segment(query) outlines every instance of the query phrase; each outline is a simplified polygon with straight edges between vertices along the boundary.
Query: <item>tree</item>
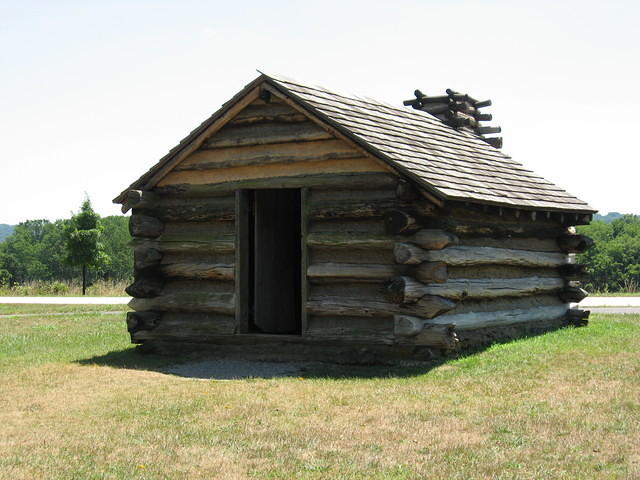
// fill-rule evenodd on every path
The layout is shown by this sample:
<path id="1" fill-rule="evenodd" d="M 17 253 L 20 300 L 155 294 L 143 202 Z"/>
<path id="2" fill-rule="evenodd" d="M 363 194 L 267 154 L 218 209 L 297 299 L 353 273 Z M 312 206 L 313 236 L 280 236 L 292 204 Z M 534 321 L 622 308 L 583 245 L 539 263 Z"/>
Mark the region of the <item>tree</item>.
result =
<path id="1" fill-rule="evenodd" d="M 104 251 L 103 245 L 100 241 L 102 230 L 99 214 L 95 213 L 91 206 L 90 200 L 88 198 L 82 203 L 80 212 L 73 215 L 69 222 L 66 232 L 66 246 L 67 254 L 66 261 L 72 265 L 82 267 L 82 294 L 85 295 L 86 291 L 86 275 L 88 267 L 99 267 L 108 261 L 108 257 Z"/>
<path id="2" fill-rule="evenodd" d="M 594 239 L 595 244 L 593 248 L 578 256 L 577 261 L 586 264 L 590 273 L 590 278 L 587 288 L 597 291 L 606 292 L 624 291 L 629 292 L 637 291 L 640 286 L 640 217 L 632 215 L 623 215 L 608 224 L 601 221 L 595 221 L 588 225 L 578 227 L 578 232 Z"/>
<path id="3" fill-rule="evenodd" d="M 101 268 L 99 273 L 104 279 L 121 280 L 131 280 L 133 269 L 133 252 L 129 245 L 131 238 L 128 228 L 128 222 L 129 218 L 124 216 L 108 216 L 101 218 L 101 223 L 104 229 L 103 234 L 103 240 L 105 251 L 109 257 L 109 263 Z"/>
<path id="4" fill-rule="evenodd" d="M 45 229 L 50 225 L 48 220 L 28 220 L 17 225 L 11 235 L 2 243 L 0 257 L 1 267 L 11 274 L 5 277 L 11 283 L 17 282 L 21 283 L 38 279 L 49 279 L 48 267 L 41 261 L 42 255 L 41 243 L 44 236 Z"/>

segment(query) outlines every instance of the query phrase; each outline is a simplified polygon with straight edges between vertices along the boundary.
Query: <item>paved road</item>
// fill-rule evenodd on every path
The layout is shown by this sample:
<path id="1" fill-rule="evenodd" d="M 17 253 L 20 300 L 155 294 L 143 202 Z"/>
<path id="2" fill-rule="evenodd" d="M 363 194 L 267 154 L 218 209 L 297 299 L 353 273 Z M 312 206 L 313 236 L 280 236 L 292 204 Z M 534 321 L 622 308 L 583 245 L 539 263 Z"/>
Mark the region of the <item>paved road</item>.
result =
<path id="1" fill-rule="evenodd" d="M 640 307 L 640 297 L 602 297 L 590 296 L 581 301 L 579 305 L 581 307 L 594 307 L 598 306 L 615 307 Z"/>
<path id="2" fill-rule="evenodd" d="M 4 303 L 5 304 L 89 304 L 100 305 L 127 304 L 131 299 L 131 297 L 88 297 L 83 297 L 0 297 L 0 304 Z"/>
<path id="3" fill-rule="evenodd" d="M 607 314 L 640 314 L 640 307 L 587 307 L 589 311 L 594 314 L 600 313 Z"/>
<path id="4" fill-rule="evenodd" d="M 115 305 L 119 304 L 126 305 L 131 299 L 131 297 L 88 297 L 0 297 L 0 304 L 72 304 Z M 588 297 L 578 304 L 579 308 L 591 308 L 594 312 L 599 311 L 605 313 L 640 313 L 640 297 Z M 613 307 L 615 311 L 607 312 L 590 307 Z M 633 308 L 622 308 L 624 307 L 635 307 Z M 617 310 L 623 310 L 619 312 Z"/>

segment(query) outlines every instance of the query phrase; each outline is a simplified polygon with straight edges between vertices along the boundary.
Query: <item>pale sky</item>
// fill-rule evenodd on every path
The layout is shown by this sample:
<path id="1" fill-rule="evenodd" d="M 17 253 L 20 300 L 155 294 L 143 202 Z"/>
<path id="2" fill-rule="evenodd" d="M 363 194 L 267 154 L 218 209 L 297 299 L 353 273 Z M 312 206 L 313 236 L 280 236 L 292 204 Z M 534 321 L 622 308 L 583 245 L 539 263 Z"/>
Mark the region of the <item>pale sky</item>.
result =
<path id="1" fill-rule="evenodd" d="M 492 101 L 493 125 L 501 125 L 505 153 L 603 212 L 616 211 L 640 214 L 639 186 L 640 150 L 635 143 L 640 127 L 640 1 L 383 1 L 266 2 L 166 1 L 0 1 L 0 223 L 17 223 L 26 219 L 67 217 L 78 209 L 86 191 L 100 215 L 120 214 L 111 199 L 160 159 L 174 145 L 263 70 L 343 92 L 370 97 L 400 106 L 418 88 L 430 95 L 442 94 L 447 87 Z"/>

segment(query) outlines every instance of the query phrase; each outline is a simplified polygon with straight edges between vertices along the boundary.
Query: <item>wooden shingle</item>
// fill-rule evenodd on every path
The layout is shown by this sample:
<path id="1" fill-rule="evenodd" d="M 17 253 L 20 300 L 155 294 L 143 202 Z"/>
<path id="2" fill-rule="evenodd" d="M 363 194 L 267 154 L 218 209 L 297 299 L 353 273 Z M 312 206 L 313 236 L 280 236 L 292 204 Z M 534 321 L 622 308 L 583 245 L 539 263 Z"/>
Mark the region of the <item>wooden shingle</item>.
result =
<path id="1" fill-rule="evenodd" d="M 443 200 L 457 200 L 491 204 L 514 208 L 555 210 L 571 212 L 590 213 L 595 211 L 588 204 L 527 169 L 507 155 L 489 145 L 475 134 L 450 127 L 428 113 L 412 109 L 392 106 L 369 99 L 365 100 L 333 93 L 320 87 L 305 86 L 294 81 L 271 76 L 269 78 L 294 98 L 330 120 L 336 128 L 348 131 L 350 135 L 375 152 L 410 173 Z"/>

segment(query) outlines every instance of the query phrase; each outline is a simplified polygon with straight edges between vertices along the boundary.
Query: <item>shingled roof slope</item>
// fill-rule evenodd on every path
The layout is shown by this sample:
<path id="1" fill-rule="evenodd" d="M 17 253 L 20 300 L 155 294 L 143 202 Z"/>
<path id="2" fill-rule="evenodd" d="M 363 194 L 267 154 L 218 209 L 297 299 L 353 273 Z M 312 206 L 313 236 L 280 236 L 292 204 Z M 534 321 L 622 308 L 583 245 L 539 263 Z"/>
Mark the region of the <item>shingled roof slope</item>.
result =
<path id="1" fill-rule="evenodd" d="M 335 126 L 348 132 L 364 146 L 368 146 L 424 183 L 432 192 L 443 199 L 470 201 L 528 209 L 554 210 L 590 213 L 595 211 L 586 203 L 529 170 L 508 156 L 488 144 L 475 134 L 447 126 L 430 114 L 419 110 L 391 106 L 374 100 L 336 94 L 320 87 L 303 85 L 292 80 L 270 76 L 269 78 L 296 98 L 324 116 Z"/>
<path id="2" fill-rule="evenodd" d="M 594 209 L 587 204 L 529 170 L 500 151 L 489 145 L 475 134 L 450 127 L 428 113 L 419 110 L 391 106 L 374 100 L 336 94 L 320 87 L 303 85 L 295 80 L 261 74 L 185 138 L 154 166 L 117 197 L 114 202 L 123 203 L 127 189 L 151 188 L 150 179 L 164 166 L 168 164 L 202 132 L 252 89 L 264 81 L 295 101 L 310 113 L 320 118 L 373 154 L 421 184 L 426 189 L 443 200 L 459 200 L 533 210 L 555 210 L 567 212 L 594 213 Z"/>

